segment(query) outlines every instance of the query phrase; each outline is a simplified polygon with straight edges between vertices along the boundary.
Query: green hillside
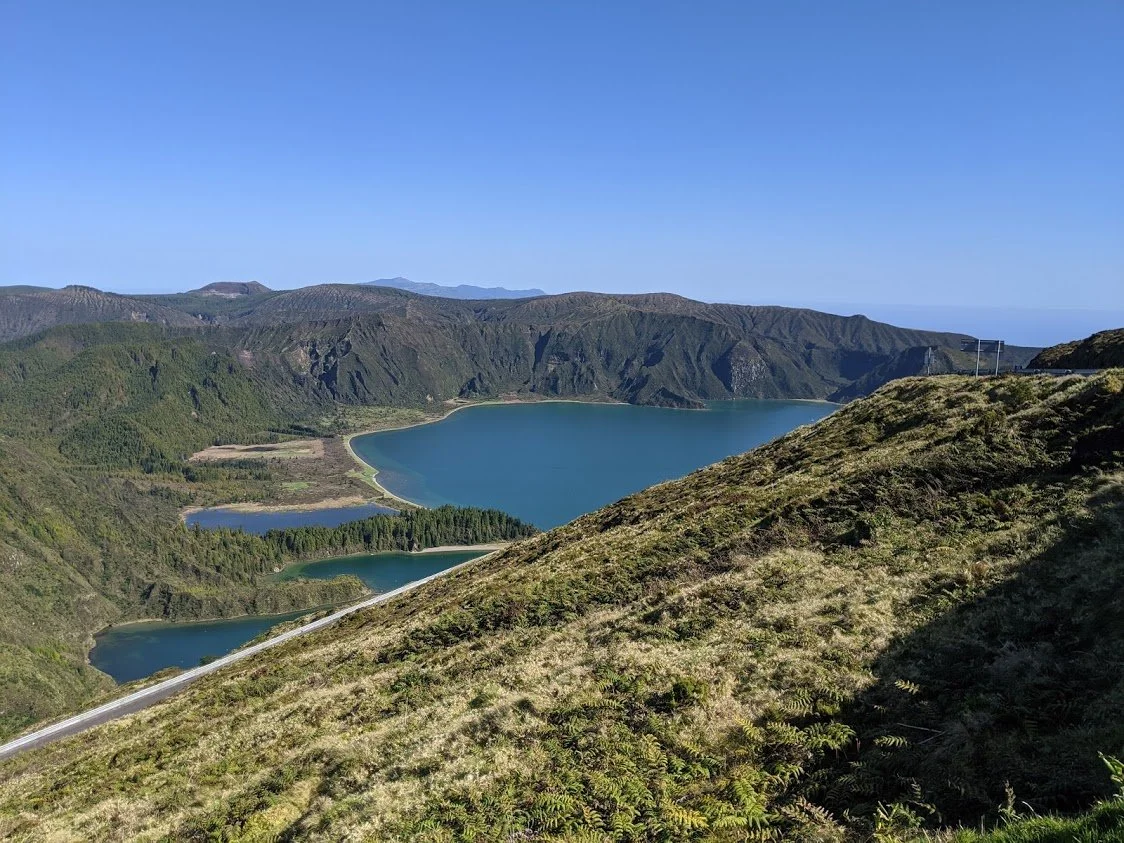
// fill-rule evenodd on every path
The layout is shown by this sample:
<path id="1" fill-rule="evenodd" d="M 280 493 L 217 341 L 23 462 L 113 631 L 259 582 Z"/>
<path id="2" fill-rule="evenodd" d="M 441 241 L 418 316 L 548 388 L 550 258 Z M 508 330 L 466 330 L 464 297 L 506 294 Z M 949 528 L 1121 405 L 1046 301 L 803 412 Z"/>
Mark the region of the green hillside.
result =
<path id="1" fill-rule="evenodd" d="M 145 301 L 139 298 L 106 293 L 87 286 L 72 285 L 58 290 L 26 286 L 0 287 L 0 342 L 18 338 L 60 325 L 108 322 L 152 323 L 169 326 L 192 326 L 198 324 L 195 318 L 172 307 L 167 307 L 157 301 Z"/>
<path id="2" fill-rule="evenodd" d="M 429 584 L 407 598 L 354 614 L 340 624 L 229 668 L 152 709 L 0 765 L 0 833 L 15 839 L 416 840 L 890 840 L 992 827 L 1022 814 L 1082 811 L 1118 789 L 1097 753 L 1124 758 L 1124 553 L 1124 371 L 1088 378 L 906 379 L 769 445 L 643 492 Z M 1111 801 L 1078 820 L 1019 820 L 991 836 L 962 832 L 962 840 L 1114 839 L 1122 811 Z"/>
<path id="3" fill-rule="evenodd" d="M 1032 359 L 1028 365 L 1029 368 L 1053 369 L 1094 369 L 1124 366 L 1124 329 L 1116 329 L 1096 333 L 1088 338 L 1058 345 L 1044 350 Z"/>
<path id="4" fill-rule="evenodd" d="M 196 332 L 176 336 L 154 326 L 104 325 L 62 327 L 0 348 L 0 738 L 35 721 L 69 711 L 109 685 L 108 678 L 85 664 L 92 633 L 110 622 L 142 618 L 178 620 L 288 611 L 356 599 L 366 590 L 357 579 L 272 582 L 268 574 L 288 561 L 341 553 L 502 540 L 526 534 L 525 527 L 500 514 L 464 510 L 465 519 L 435 511 L 374 520 L 360 532 L 295 530 L 267 539 L 235 532 L 186 529 L 179 520 L 182 508 L 241 499 L 273 498 L 281 484 L 276 469 L 257 459 L 203 465 L 184 461 L 194 451 L 221 442 L 265 442 L 313 432 L 335 412 L 287 381 L 288 375 L 255 366 Z"/>
<path id="5" fill-rule="evenodd" d="M 38 337 L 0 347 L 0 422 L 11 435 L 21 437 L 32 435 L 58 437 L 61 454 L 79 463 L 122 467 L 152 465 L 153 461 L 179 459 L 216 441 L 251 441 L 271 434 L 289 432 L 291 418 L 312 412 L 314 403 L 253 370 L 222 347 L 193 334 L 175 337 L 149 326 L 101 325 L 59 328 Z"/>
<path id="6" fill-rule="evenodd" d="M 733 398 L 851 398 L 868 393 L 892 377 L 921 373 L 923 366 L 902 366 L 902 354 L 932 346 L 958 356 L 963 335 L 898 328 L 859 316 L 845 317 L 803 309 L 708 304 L 668 294 L 618 295 L 575 293 L 512 301 L 467 302 L 413 296 L 396 290 L 325 284 L 280 294 L 227 325 L 261 326 L 241 342 L 263 353 L 285 350 L 297 374 L 313 379 L 337 400 L 420 403 L 426 398 L 494 396 L 502 392 L 559 396 L 599 396 L 633 403 L 690 406 L 700 401 Z M 1006 364 L 1025 364 L 1035 350 L 1011 347 Z M 891 361 L 900 361 L 893 370 L 877 376 Z"/>
<path id="7" fill-rule="evenodd" d="M 287 374 L 279 388 L 299 387 L 321 401 L 423 406 L 453 398 L 496 397 L 502 393 L 611 399 L 643 404 L 697 406 L 701 401 L 734 398 L 797 398 L 847 400 L 866 394 L 892 378 L 921 373 L 916 359 L 931 345 L 943 356 L 956 355 L 965 335 L 898 328 L 857 316 L 845 317 L 803 309 L 709 304 L 667 294 L 621 295 L 574 293 L 529 299 L 469 301 L 428 296 L 379 286 L 327 284 L 280 292 L 235 283 L 237 294 L 209 291 L 127 298 L 78 287 L 58 291 L 0 287 L 5 314 L 0 320 L 0 341 L 20 338 L 54 326 L 106 321 L 127 337 L 132 327 L 121 322 L 156 322 L 175 334 L 192 333 L 229 355 L 252 355 L 259 373 Z M 1024 365 L 1037 349 L 1009 348 L 1006 364 Z"/>

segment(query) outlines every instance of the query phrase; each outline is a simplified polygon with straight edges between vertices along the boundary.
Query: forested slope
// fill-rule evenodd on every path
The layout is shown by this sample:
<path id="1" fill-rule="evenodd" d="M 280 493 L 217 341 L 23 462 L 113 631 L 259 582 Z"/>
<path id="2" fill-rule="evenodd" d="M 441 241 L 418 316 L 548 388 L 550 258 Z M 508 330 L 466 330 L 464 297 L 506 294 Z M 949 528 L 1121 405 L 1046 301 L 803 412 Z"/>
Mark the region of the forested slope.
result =
<path id="1" fill-rule="evenodd" d="M 108 325 L 62 327 L 0 348 L 0 736 L 75 707 L 109 681 L 84 663 L 93 632 L 109 622 L 137 618 L 185 619 L 287 611 L 355 599 L 365 591 L 358 579 L 272 582 L 267 576 L 278 566 L 308 556 L 501 540 L 528 534 L 528 528 L 499 513 L 464 510 L 409 513 L 400 518 L 378 518 L 336 531 L 307 529 L 261 537 L 227 531 L 210 532 L 184 528 L 179 519 L 183 507 L 265 495 L 276 485 L 270 467 L 252 459 L 207 466 L 184 461 L 194 451 L 217 442 L 259 442 L 312 432 L 330 410 L 286 379 L 287 374 L 259 370 L 195 332 L 177 336 L 153 327 Z"/>
<path id="2" fill-rule="evenodd" d="M 193 330 L 227 354 L 248 354 L 269 374 L 287 373 L 283 388 L 297 383 L 320 399 L 342 402 L 423 405 L 453 398 L 495 397 L 501 393 L 624 400 L 632 403 L 695 406 L 706 400 L 736 398 L 848 399 L 870 392 L 891 377 L 920 373 L 913 362 L 928 346 L 952 354 L 966 335 L 898 328 L 859 316 L 846 317 L 803 309 L 709 304 L 669 294 L 620 295 L 577 293 L 518 300 L 467 301 L 419 295 L 396 289 L 364 285 L 324 284 L 284 292 L 256 291 L 227 297 L 196 292 L 128 299 L 88 290 L 32 291 L 22 288 L 0 289 L 11 318 L 0 322 L 0 339 L 18 337 L 49 324 L 141 319 Z M 1004 362 L 1023 365 L 1035 350 L 1010 347 Z M 88 313 L 74 303 L 90 300 Z"/>
<path id="3" fill-rule="evenodd" d="M 72 836 L 119 839 L 714 840 L 891 840 L 963 825 L 988 826 L 1018 812 L 1080 811 L 1116 789 L 1097 753 L 1124 757 L 1124 603 L 1124 372 L 1110 371 L 1093 378 L 905 379 L 764 447 L 643 492 L 427 585 L 407 599 L 376 607 L 209 678 L 156 708 L 6 762 L 0 769 L 0 832 L 29 839 Z M 1111 804 L 1060 830 L 1117 824 L 1122 812 Z"/>

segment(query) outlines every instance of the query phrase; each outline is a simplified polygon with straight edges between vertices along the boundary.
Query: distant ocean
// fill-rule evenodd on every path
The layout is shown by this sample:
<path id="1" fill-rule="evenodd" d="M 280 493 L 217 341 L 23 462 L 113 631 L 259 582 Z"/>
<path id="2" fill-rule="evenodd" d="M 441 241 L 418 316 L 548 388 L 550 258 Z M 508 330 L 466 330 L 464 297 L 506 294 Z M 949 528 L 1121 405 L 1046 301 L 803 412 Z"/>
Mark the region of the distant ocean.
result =
<path id="1" fill-rule="evenodd" d="M 1011 345 L 1030 346 L 1046 346 L 1086 337 L 1098 331 L 1115 328 L 1124 328 L 1124 309 L 1112 308 L 1101 310 L 1067 308 L 1049 309 L 950 306 L 881 305 L 866 303 L 813 302 L 794 305 L 842 315 L 862 314 L 873 320 L 892 324 L 901 327 L 961 333 L 984 339 L 1001 339 Z"/>

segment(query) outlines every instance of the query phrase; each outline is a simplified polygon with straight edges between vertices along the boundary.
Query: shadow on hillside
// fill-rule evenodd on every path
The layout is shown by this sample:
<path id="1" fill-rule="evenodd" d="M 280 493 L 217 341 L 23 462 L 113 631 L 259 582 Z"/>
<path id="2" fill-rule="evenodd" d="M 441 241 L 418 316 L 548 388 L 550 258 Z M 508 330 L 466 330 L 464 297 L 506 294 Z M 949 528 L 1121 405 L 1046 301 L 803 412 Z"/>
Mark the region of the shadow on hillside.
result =
<path id="1" fill-rule="evenodd" d="M 932 805 L 940 822 L 974 822 L 1006 802 L 1005 783 L 1014 791 L 1017 809 L 1041 812 L 1077 810 L 1110 793 L 1111 783 L 1097 752 L 1124 757 L 1124 490 L 1116 485 L 1093 500 L 1093 517 L 1071 525 L 1048 552 L 1024 565 L 1014 578 L 988 588 L 892 645 L 873 665 L 878 683 L 847 706 L 841 717 L 857 731 L 856 748 L 829 770 L 824 796 L 829 809 L 867 813 L 895 799 Z M 940 600 L 939 586 L 925 601 Z M 986 581 L 986 571 L 965 572 Z"/>

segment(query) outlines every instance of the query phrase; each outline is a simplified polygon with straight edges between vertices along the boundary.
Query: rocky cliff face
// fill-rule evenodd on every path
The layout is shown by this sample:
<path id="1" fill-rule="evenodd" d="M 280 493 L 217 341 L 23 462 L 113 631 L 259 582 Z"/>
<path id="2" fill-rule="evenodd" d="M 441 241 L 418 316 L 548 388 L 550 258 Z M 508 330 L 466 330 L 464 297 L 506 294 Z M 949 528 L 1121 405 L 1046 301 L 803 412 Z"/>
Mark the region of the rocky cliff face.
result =
<path id="1" fill-rule="evenodd" d="M 737 342 L 713 364 L 713 371 L 730 393 L 739 397 L 743 397 L 752 392 L 755 385 L 768 378 L 768 366 L 757 351 L 747 342 L 743 340 Z"/>

